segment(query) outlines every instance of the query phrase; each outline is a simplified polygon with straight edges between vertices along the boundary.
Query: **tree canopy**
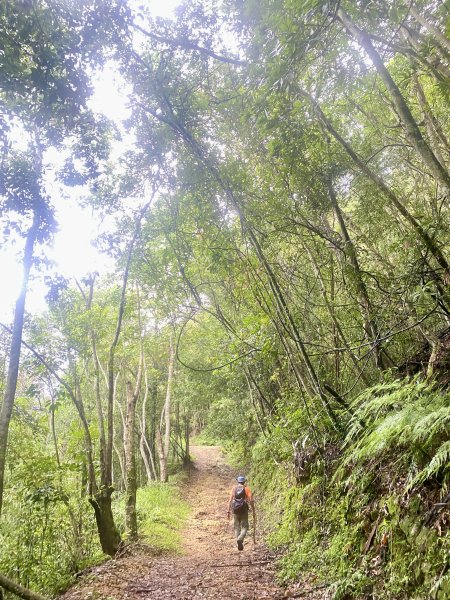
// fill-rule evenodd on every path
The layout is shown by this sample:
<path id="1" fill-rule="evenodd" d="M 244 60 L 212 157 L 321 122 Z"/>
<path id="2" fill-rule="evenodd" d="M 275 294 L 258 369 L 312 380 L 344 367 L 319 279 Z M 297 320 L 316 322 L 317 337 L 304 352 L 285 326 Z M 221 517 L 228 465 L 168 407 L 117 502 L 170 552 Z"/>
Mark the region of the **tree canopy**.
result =
<path id="1" fill-rule="evenodd" d="M 39 573 L 31 566 L 39 546 L 20 541 L 17 553 L 0 555 L 0 570 L 23 585 L 49 594 L 59 586 L 57 562 L 67 576 L 94 558 L 94 538 L 86 532 L 96 526 L 102 552 L 114 556 L 124 543 L 140 535 L 136 490 L 159 479 L 164 483 L 188 458 L 191 437 L 222 443 L 243 464 L 251 466 L 256 485 L 267 498 L 267 520 L 273 546 L 283 550 L 280 575 L 287 581 L 311 570 L 334 577 L 336 598 L 360 598 L 371 589 L 375 597 L 418 598 L 428 588 L 440 599 L 448 590 L 448 484 L 449 468 L 448 403 L 450 175 L 450 51 L 448 5 L 430 0 L 385 2 L 195 0 L 179 4 L 172 18 L 155 17 L 147 6 L 128 1 L 13 0 L 0 8 L 0 90 L 2 155 L 0 173 L 1 239 L 23 265 L 23 281 L 12 324 L 4 323 L 0 336 L 0 475 L 1 545 L 8 550 L 16 526 L 25 540 L 36 534 L 45 566 Z M 115 260 L 113 272 L 98 274 L 94 265 L 82 280 L 49 277 L 48 309 L 40 315 L 25 312 L 30 277 L 46 275 L 48 250 L 57 226 L 55 211 L 70 195 L 117 225 L 96 243 Z M 94 76 L 112 66 L 126 86 L 129 115 L 120 124 L 91 108 Z M 274 499 L 274 491 L 283 481 L 294 489 Z M 402 561 L 409 547 L 412 553 L 409 571 Z M 60 169 L 51 161 L 56 152 L 64 159 Z M 374 582 L 374 560 L 383 572 Z M 356 548 L 338 557 L 338 547 Z M 59 529 L 69 537 L 66 550 Z M 398 555 L 385 553 L 397 543 Z"/>

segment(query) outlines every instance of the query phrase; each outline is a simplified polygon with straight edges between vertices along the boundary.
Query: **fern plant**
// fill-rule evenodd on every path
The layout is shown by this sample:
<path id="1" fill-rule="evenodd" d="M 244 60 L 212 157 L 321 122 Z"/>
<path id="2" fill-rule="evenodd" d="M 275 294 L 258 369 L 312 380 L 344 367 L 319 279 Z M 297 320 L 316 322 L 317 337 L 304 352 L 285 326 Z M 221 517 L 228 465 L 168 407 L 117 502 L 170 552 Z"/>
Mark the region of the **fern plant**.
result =
<path id="1" fill-rule="evenodd" d="M 366 390 L 356 399 L 353 405 L 354 411 L 345 443 L 346 447 L 344 466 L 359 464 L 373 459 L 383 460 L 390 456 L 401 471 L 407 474 L 407 488 L 438 476 L 446 475 L 450 464 L 450 394 L 427 382 L 416 379 L 397 381 L 382 384 Z"/>

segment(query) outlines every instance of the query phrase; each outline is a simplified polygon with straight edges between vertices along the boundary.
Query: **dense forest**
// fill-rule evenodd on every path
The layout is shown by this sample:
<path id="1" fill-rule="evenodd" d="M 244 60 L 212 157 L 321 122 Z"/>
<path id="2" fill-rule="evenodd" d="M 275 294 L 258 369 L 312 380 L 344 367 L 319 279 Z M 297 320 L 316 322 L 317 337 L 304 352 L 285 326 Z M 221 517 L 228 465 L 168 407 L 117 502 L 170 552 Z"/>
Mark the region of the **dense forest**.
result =
<path id="1" fill-rule="evenodd" d="M 0 139 L 2 146 L 0 177 L 1 242 L 23 267 L 23 281 L 11 322 L 0 323 L 0 584 L 5 598 L 52 596 L 71 583 L 73 575 L 141 537 L 152 489 L 165 490 L 190 459 L 190 438 L 224 447 L 233 461 L 247 470 L 257 497 L 267 544 L 278 556 L 278 580 L 286 584 L 313 575 L 334 600 L 450 598 L 450 400 L 448 363 L 450 359 L 450 28 L 448 4 L 437 0 L 185 0 L 170 18 L 154 17 L 149 3 L 126 0 L 8 0 L 0 6 Z M 95 241 L 115 267 L 105 274 L 94 266 L 85 277 L 70 280 L 58 274 L 48 260 L 60 209 L 72 198 L 114 227 Z M 114 71 L 129 108 L 125 118 L 110 119 L 91 106 L 95 76 Z M 27 294 L 33 280 L 46 281 L 48 306 L 44 312 L 27 311 Z"/>

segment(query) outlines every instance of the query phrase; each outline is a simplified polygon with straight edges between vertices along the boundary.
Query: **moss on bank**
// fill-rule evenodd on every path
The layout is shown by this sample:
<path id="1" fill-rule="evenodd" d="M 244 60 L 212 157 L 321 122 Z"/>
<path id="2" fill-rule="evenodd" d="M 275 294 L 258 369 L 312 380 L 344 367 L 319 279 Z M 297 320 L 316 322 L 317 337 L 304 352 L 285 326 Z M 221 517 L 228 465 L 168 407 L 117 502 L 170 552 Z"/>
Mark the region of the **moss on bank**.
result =
<path id="1" fill-rule="evenodd" d="M 449 511 L 442 501 L 448 494 L 449 463 L 447 450 L 449 435 L 450 403 L 449 394 L 426 383 L 415 380 L 385 384 L 365 392 L 354 404 L 347 437 L 344 441 L 325 439 L 320 454 L 300 428 L 292 428 L 294 409 L 288 417 L 283 406 L 283 417 L 252 448 L 252 477 L 259 500 L 270 547 L 280 553 L 278 578 L 285 583 L 302 579 L 329 584 L 334 600 L 386 599 L 405 600 L 444 599 L 450 597 L 450 552 Z"/>

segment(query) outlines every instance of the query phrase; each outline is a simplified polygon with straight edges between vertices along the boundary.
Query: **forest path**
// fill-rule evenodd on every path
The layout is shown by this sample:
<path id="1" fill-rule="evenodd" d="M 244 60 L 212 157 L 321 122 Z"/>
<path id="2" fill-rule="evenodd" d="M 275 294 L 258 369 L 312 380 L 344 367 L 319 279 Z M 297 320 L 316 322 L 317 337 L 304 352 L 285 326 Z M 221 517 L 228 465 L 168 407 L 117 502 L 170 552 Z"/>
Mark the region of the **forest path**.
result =
<path id="1" fill-rule="evenodd" d="M 234 598 L 241 600 L 280 599 L 284 598 L 284 591 L 274 583 L 274 566 L 266 549 L 258 543 L 254 545 L 250 534 L 246 539 L 244 551 L 237 551 L 232 526 L 232 517 L 229 522 L 226 517 L 229 494 L 235 475 L 225 462 L 219 447 L 205 447 L 197 446 L 190 448 L 194 461 L 182 490 L 183 497 L 192 506 L 192 512 L 183 533 L 183 552 L 181 556 L 151 556 L 144 552 L 117 558 L 95 569 L 81 582 L 64 595 L 62 600 L 144 600 L 148 599 L 169 600 L 183 600 L 204 599 L 227 600 Z"/>

